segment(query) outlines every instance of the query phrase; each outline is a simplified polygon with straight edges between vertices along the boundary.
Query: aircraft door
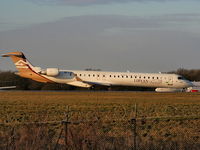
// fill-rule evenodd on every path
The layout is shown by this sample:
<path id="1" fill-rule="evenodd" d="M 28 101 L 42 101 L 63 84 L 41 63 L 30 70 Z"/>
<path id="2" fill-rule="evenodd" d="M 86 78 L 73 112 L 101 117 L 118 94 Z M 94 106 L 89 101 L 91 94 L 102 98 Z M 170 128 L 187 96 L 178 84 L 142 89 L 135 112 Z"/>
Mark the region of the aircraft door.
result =
<path id="1" fill-rule="evenodd" d="M 168 85 L 171 86 L 173 85 L 173 77 L 168 77 Z"/>

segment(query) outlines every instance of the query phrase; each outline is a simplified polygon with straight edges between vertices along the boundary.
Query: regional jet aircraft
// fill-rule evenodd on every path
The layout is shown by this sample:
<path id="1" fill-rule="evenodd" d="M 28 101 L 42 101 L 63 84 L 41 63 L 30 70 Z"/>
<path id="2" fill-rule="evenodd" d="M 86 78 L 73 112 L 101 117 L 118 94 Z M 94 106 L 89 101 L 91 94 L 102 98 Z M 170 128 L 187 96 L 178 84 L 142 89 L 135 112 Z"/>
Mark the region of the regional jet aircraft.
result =
<path id="1" fill-rule="evenodd" d="M 156 88 L 156 92 L 174 92 L 184 88 L 191 87 L 192 83 L 181 76 L 176 74 L 148 73 L 114 72 L 91 71 L 66 70 L 61 70 L 57 68 L 53 68 L 41 69 L 43 68 L 33 66 L 26 58 L 22 52 L 10 52 L 1 56 L 6 57 L 10 57 L 14 63 L 18 71 L 18 75 L 22 77 L 29 78 L 36 81 L 41 82 L 48 83 L 46 82 L 55 83 L 62 83 L 70 85 L 79 87 L 90 88 L 96 85 L 101 85 L 110 87 L 111 86 L 130 86 L 145 87 L 149 87 Z"/>

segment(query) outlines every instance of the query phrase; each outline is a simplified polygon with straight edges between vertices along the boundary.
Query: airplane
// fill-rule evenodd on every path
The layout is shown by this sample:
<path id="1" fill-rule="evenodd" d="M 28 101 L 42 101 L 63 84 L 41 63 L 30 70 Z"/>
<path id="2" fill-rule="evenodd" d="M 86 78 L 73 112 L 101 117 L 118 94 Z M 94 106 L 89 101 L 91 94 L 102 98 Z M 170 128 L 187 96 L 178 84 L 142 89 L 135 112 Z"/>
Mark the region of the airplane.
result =
<path id="1" fill-rule="evenodd" d="M 107 87 L 116 86 L 128 86 L 143 87 L 147 87 L 156 88 L 155 91 L 158 92 L 176 92 L 181 90 L 185 88 L 192 87 L 192 83 L 180 75 L 175 74 L 159 73 L 146 73 L 124 72 L 113 72 L 91 71 L 69 70 L 61 70 L 57 68 L 51 68 L 43 69 L 40 67 L 35 67 L 28 61 L 23 53 L 19 51 L 15 52 L 10 52 L 2 55 L 2 57 L 10 57 L 14 63 L 18 71 L 16 74 L 22 77 L 31 79 L 39 82 L 50 83 L 59 83 L 66 84 L 79 87 L 90 88 L 94 87 L 96 85 L 109 86 Z"/>

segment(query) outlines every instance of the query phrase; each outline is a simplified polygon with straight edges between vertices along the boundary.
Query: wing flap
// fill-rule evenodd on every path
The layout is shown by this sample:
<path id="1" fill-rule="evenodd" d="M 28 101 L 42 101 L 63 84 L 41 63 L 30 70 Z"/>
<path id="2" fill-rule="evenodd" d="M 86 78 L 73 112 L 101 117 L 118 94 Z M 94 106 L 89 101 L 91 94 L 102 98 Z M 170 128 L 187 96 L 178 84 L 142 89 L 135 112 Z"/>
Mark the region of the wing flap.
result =
<path id="1" fill-rule="evenodd" d="M 94 82 L 86 81 L 82 81 L 85 83 L 93 85 L 98 85 L 107 86 L 111 86 L 112 84 L 108 82 Z"/>
<path id="2" fill-rule="evenodd" d="M 92 85 L 79 81 L 75 81 L 67 83 L 67 84 L 74 86 L 82 87 L 86 88 L 90 88 Z"/>

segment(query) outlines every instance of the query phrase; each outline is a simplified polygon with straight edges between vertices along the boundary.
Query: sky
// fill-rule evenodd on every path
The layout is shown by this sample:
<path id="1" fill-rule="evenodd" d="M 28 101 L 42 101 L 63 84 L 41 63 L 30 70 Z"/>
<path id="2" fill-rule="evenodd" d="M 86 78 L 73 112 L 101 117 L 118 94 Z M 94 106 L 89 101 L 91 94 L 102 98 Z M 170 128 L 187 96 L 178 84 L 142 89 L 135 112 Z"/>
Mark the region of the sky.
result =
<path id="1" fill-rule="evenodd" d="M 32 64 L 44 68 L 48 68 L 57 67 L 61 69 L 83 70 L 87 68 L 99 69 L 107 71 L 121 71 L 142 72 L 165 72 L 175 70 L 179 68 L 194 69 L 199 69 L 200 45 L 200 0 L 0 0 L 0 54 L 12 51 L 23 51 Z M 14 71 L 16 70 L 10 59 L 6 58 L 0 58 L 0 70 L 9 70 Z"/>

